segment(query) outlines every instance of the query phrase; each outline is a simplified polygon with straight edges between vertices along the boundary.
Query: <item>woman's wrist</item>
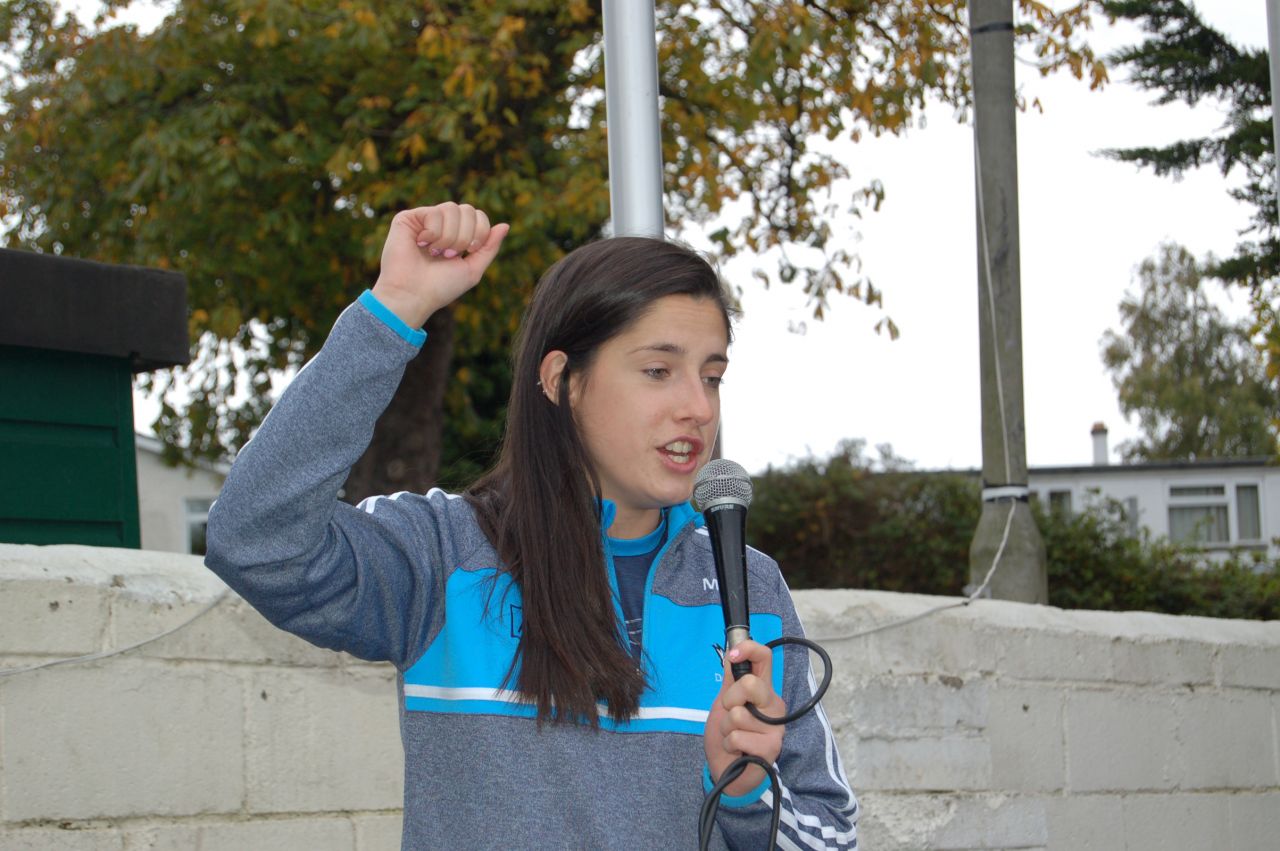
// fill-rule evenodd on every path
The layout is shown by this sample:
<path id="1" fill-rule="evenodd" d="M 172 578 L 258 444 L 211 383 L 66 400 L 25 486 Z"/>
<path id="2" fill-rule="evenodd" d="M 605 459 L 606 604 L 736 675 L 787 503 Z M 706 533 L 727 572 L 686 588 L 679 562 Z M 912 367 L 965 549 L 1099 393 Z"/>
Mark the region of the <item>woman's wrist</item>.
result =
<path id="1" fill-rule="evenodd" d="M 420 329 L 424 327 L 428 319 L 439 307 L 431 301 L 402 288 L 389 285 L 380 277 L 371 290 L 375 298 L 398 318 L 411 328 Z"/>
<path id="2" fill-rule="evenodd" d="M 427 336 L 426 332 L 419 327 L 412 326 L 394 312 L 377 297 L 372 290 L 365 290 L 357 301 L 385 325 L 407 342 L 416 347 L 420 347 L 425 343 Z"/>

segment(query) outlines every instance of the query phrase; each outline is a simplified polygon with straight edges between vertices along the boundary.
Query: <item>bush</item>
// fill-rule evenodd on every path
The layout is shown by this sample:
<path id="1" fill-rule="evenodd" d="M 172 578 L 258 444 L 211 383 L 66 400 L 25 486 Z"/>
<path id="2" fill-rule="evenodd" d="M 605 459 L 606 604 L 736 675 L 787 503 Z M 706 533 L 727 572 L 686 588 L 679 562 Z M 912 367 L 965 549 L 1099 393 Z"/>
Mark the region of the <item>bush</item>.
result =
<path id="1" fill-rule="evenodd" d="M 777 559 L 791 587 L 850 587 L 949 595 L 959 594 L 968 580 L 968 546 L 978 518 L 978 487 L 974 478 L 960 474 L 923 474 L 899 469 L 899 463 L 891 458 L 885 471 L 877 471 L 864 455 L 862 442 L 847 442 L 827 460 L 806 459 L 782 469 L 771 468 L 754 480 L 755 493 L 748 535 L 753 544 Z"/>
<path id="2" fill-rule="evenodd" d="M 1280 560 L 1268 560 L 1261 554 L 1232 553 L 1223 562 L 1209 562 L 1199 550 L 1156 539 L 1144 532 L 1139 538 L 1129 535 L 1120 505 L 1103 501 L 1067 518 L 1052 512 L 1037 512 L 1037 521 L 1048 552 L 1049 604 L 1066 608 L 1157 611 L 1162 613 L 1230 618 L 1280 619 Z"/>
<path id="3" fill-rule="evenodd" d="M 826 460 L 808 459 L 755 477 L 755 494 L 748 533 L 751 543 L 776 558 L 792 588 L 857 588 L 958 596 L 968 581 L 968 549 L 981 509 L 978 477 L 964 473 L 915 473 L 884 449 L 879 464 L 867 459 L 862 442 L 847 442 Z M 1050 604 L 1069 609 L 1135 610 L 1229 618 L 1280 619 L 1280 559 L 1234 553 L 1223 563 L 1206 562 L 1201 552 L 1147 536 L 1130 537 L 1119 504 L 1102 502 L 1069 517 L 1036 509 L 1036 517 L 1047 551 Z"/>

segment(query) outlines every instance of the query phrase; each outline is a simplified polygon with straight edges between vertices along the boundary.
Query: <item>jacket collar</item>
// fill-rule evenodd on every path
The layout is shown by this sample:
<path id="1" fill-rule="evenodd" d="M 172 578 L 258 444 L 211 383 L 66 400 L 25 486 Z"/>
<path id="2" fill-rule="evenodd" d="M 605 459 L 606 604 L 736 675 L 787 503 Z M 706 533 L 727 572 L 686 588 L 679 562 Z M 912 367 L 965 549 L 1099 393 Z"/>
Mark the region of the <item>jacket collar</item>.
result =
<path id="1" fill-rule="evenodd" d="M 696 511 L 689 502 L 685 501 L 676 505 L 663 509 L 663 519 L 667 529 L 667 539 L 672 540 L 687 525 L 691 523 L 696 528 L 704 525 L 702 514 Z M 600 502 L 601 508 L 600 514 L 602 534 L 611 526 L 616 515 L 616 506 L 613 501 L 603 498 Z"/>

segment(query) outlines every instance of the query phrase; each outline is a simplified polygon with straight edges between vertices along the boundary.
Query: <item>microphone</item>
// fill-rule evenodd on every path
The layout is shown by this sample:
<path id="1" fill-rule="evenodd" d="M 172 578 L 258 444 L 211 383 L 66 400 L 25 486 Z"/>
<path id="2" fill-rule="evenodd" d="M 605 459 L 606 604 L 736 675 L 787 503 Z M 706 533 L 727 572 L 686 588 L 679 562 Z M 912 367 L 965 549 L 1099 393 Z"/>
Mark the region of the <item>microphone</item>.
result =
<path id="1" fill-rule="evenodd" d="M 749 611 L 745 547 L 746 514 L 753 495 L 750 477 L 741 465 L 724 459 L 710 461 L 699 473 L 694 486 L 694 497 L 703 515 L 710 537 L 725 624 L 725 640 L 726 652 L 749 638 Z M 737 680 L 751 671 L 751 663 L 744 661 L 731 664 L 732 676 Z"/>

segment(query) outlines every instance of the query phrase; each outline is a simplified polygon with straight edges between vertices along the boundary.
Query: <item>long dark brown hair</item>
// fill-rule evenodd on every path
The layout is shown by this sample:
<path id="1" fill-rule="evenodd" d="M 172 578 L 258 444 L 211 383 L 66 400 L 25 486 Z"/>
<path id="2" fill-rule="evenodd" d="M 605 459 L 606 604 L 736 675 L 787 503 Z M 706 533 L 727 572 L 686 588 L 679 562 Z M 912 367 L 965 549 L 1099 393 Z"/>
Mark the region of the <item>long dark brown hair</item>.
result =
<path id="1" fill-rule="evenodd" d="M 638 237 L 620 237 L 593 242 L 572 252 L 548 269 L 536 287 L 515 343 L 513 381 L 503 442 L 497 464 L 465 493 L 481 525 L 522 594 L 523 628 L 508 680 L 518 671 L 515 687 L 536 706 L 539 720 L 599 723 L 598 702 L 603 701 L 615 720 L 634 716 L 646 681 L 622 641 L 604 561 L 600 511 L 601 489 L 570 407 L 570 377 L 587 373 L 600 346 L 642 318 L 658 299 L 675 294 L 714 301 L 725 317 L 726 334 L 731 336 L 729 299 L 715 270 L 698 254 L 676 243 Z M 547 353 L 559 350 L 568 356 L 558 384 L 558 404 L 553 404 L 538 385 L 540 364 Z"/>

